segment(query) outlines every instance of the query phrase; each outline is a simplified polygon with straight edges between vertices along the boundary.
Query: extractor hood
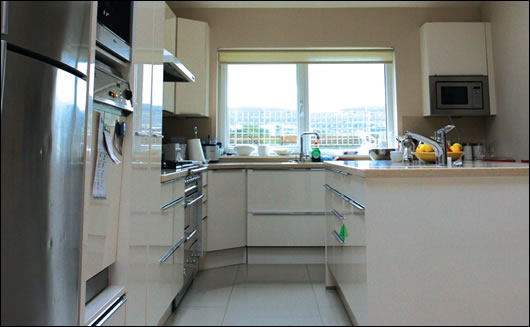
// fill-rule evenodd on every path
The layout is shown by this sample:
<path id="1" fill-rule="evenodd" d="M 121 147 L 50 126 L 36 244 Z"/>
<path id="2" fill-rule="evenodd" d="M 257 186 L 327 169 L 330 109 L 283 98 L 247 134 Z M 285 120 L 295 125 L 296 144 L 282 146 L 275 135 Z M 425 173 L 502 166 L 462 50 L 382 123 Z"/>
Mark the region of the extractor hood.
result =
<path id="1" fill-rule="evenodd" d="M 195 82 L 195 76 L 187 69 L 185 65 L 180 62 L 172 53 L 164 49 L 164 69 L 163 82 Z"/>

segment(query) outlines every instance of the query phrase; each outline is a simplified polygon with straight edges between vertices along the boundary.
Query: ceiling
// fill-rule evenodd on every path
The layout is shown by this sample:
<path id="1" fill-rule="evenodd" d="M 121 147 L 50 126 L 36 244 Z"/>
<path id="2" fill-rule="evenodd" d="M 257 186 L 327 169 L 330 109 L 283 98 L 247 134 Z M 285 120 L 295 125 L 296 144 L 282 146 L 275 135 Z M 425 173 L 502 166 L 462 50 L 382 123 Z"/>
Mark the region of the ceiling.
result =
<path id="1" fill-rule="evenodd" d="M 167 1 L 172 8 L 395 8 L 399 7 L 420 8 L 445 7 L 479 7 L 483 1 Z"/>

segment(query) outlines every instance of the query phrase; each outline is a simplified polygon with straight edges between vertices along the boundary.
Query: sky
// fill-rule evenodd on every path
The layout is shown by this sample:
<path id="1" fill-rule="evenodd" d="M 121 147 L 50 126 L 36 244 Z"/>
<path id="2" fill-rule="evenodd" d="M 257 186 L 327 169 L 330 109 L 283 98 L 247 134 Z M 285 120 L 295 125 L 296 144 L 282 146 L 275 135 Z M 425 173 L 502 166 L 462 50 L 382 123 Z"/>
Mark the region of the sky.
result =
<path id="1" fill-rule="evenodd" d="M 334 111 L 347 108 L 366 106 L 385 106 L 384 64 L 310 64 L 308 68 L 309 82 L 308 81 L 310 111 L 314 110 L 319 112 Z M 296 64 L 275 64 L 259 65 L 243 64 L 241 65 L 228 65 L 227 77 L 228 81 L 227 93 L 227 103 L 229 108 L 250 107 L 279 108 L 297 110 Z"/>

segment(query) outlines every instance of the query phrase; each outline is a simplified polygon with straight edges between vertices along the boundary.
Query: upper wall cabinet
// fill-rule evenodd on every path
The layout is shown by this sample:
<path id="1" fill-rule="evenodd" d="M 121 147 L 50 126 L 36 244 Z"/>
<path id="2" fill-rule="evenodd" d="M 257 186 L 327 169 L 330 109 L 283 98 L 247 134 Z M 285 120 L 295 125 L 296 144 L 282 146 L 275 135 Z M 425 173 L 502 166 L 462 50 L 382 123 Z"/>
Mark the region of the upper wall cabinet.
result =
<path id="1" fill-rule="evenodd" d="M 488 61 L 486 39 L 486 27 L 487 23 L 426 23 L 420 28 L 422 57 L 426 74 L 429 75 L 488 75 Z"/>
<path id="2" fill-rule="evenodd" d="M 480 75 L 488 77 L 490 110 L 490 114 L 496 114 L 495 97 L 495 89 L 493 65 L 493 58 L 491 36 L 491 24 L 480 22 L 440 22 L 438 23 L 426 23 L 421 26 L 420 31 L 421 64 L 424 105 L 424 115 L 430 115 L 429 92 L 429 76 L 438 75 Z"/>
<path id="3" fill-rule="evenodd" d="M 188 68 L 191 72 L 195 75 L 196 79 L 194 83 L 176 83 L 175 108 L 175 113 L 192 116 L 200 116 L 205 117 L 209 116 L 209 25 L 204 22 L 189 20 L 190 19 L 177 18 L 177 36 L 176 55 Z"/>
<path id="4" fill-rule="evenodd" d="M 205 117 L 209 116 L 209 25 L 204 22 L 197 21 L 176 17 L 170 8 L 166 4 L 165 31 L 165 48 L 176 56 L 195 76 L 195 83 L 183 83 L 179 82 L 175 83 L 167 82 L 164 83 L 164 110 L 175 114 L 188 116 Z"/>

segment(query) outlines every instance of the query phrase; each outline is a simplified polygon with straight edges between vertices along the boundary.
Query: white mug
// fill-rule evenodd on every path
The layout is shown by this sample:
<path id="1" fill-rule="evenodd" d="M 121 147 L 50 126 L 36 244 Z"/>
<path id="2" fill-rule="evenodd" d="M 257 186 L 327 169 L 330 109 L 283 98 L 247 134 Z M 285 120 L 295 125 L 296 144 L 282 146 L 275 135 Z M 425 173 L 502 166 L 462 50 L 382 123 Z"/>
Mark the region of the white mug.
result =
<path id="1" fill-rule="evenodd" d="M 267 145 L 259 145 L 258 148 L 258 155 L 263 156 L 267 156 L 269 153 L 269 146 Z"/>
<path id="2" fill-rule="evenodd" d="M 470 144 L 464 144 L 463 147 L 463 152 L 465 153 L 463 157 L 464 160 L 469 161 L 473 160 L 473 156 L 472 147 Z"/>

